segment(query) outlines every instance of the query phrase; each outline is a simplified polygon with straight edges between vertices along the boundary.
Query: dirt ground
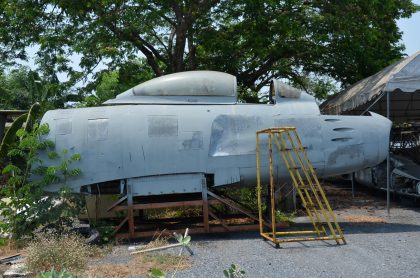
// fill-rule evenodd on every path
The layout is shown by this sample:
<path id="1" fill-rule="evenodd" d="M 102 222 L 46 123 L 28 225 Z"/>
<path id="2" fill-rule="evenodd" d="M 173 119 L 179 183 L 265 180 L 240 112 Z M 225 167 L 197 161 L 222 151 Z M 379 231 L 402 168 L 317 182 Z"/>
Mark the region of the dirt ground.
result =
<path id="1" fill-rule="evenodd" d="M 419 277 L 418 260 L 420 253 L 420 210 L 418 206 L 408 206 L 393 202 L 390 216 L 386 210 L 385 194 L 365 189 L 357 189 L 353 199 L 350 186 L 346 184 L 337 186 L 325 186 L 328 198 L 336 214 L 347 241 L 347 245 L 337 245 L 333 242 L 321 241 L 283 244 L 280 249 L 276 249 L 270 242 L 263 241 L 257 232 L 205 235 L 193 236 L 192 242 L 193 256 L 186 255 L 181 267 L 168 267 L 169 262 L 164 262 L 159 265 L 167 274 L 173 274 L 173 269 L 177 269 L 176 277 L 223 277 L 223 270 L 228 268 L 233 263 L 238 264 L 245 272 L 245 277 Z M 121 277 L 144 277 L 148 265 L 142 259 L 129 254 L 128 248 L 129 244 L 117 246 L 108 256 L 91 263 L 91 276 L 106 277 L 104 272 L 95 272 L 95 267 L 106 265 L 105 269 L 114 266 L 113 276 L 119 276 L 115 273 L 121 271 Z M 296 220 L 297 225 L 309 226 L 307 217 L 300 216 Z M 131 271 L 137 266 L 142 265 L 142 271 Z M 160 253 L 176 255 L 178 250 Z M 117 269 L 125 265 L 130 268 L 129 272 L 125 269 Z M 135 244 L 144 244 L 147 242 L 140 241 Z"/>

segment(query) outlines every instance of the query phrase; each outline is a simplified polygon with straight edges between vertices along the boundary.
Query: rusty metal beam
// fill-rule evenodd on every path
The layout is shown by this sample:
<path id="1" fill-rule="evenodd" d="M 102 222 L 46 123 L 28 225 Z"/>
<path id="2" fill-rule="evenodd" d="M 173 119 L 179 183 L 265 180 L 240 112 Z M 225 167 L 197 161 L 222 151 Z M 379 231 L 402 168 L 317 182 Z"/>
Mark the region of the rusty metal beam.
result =
<path id="1" fill-rule="evenodd" d="M 203 207 L 202 205 L 203 222 L 204 228 L 207 233 L 209 232 L 209 213 L 208 194 L 207 185 L 204 181 L 202 187 L 202 199 Z"/>
<path id="2" fill-rule="evenodd" d="M 203 206 L 203 200 L 193 200 L 191 201 L 183 201 L 171 202 L 157 203 L 135 204 L 132 205 L 133 209 L 137 210 L 140 209 L 152 209 L 165 208 L 169 208 L 187 206 Z M 128 209 L 128 206 L 124 205 L 120 206 L 116 206 L 112 208 L 111 207 L 111 211 L 124 211 Z M 212 199 L 210 199 L 209 201 L 208 199 L 208 204 L 217 204 L 221 203 L 220 201 Z"/>

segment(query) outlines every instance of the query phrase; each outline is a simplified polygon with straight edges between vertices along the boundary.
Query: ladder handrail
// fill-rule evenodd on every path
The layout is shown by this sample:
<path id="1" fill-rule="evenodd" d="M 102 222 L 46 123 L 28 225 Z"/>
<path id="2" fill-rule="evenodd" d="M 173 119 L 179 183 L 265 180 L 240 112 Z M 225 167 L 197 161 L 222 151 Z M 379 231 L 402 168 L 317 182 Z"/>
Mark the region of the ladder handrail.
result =
<path id="1" fill-rule="evenodd" d="M 334 240 L 339 244 L 340 238 L 345 245 L 346 243 L 345 238 L 318 179 L 315 171 L 309 159 L 306 149 L 303 145 L 298 135 L 295 127 L 277 127 L 260 130 L 256 132 L 256 149 L 257 171 L 257 194 L 259 211 L 260 231 L 261 236 L 274 242 L 277 246 L 283 242 L 311 240 Z M 273 140 L 277 148 L 292 180 L 293 185 L 300 197 L 307 213 L 316 231 L 288 232 L 277 232 L 275 226 L 275 187 L 273 173 Z M 264 234 L 262 222 L 261 187 L 261 176 L 260 141 L 259 136 L 266 133 L 268 137 L 269 169 L 270 173 L 269 183 L 270 187 L 272 226 L 271 232 Z M 277 239 L 277 235 L 284 235 L 309 234 L 314 232 L 319 235 L 316 237 Z M 320 218 L 321 213 L 325 220 L 331 235 L 329 236 Z M 316 202 L 312 201 L 314 196 Z M 282 136 L 286 133 L 286 137 Z M 301 168 L 303 176 L 300 171 Z"/>

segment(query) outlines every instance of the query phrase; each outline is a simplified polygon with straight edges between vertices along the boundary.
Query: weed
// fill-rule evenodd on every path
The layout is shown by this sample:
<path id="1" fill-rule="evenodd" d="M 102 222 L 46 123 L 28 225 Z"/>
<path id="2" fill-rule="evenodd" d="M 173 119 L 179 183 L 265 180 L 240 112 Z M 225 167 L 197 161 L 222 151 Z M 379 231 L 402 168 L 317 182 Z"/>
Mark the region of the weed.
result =
<path id="1" fill-rule="evenodd" d="M 224 270 L 223 272 L 225 277 L 228 278 L 241 278 L 245 277 L 245 271 L 241 269 L 238 265 L 234 264 L 232 264 L 229 269 Z"/>
<path id="2" fill-rule="evenodd" d="M 148 273 L 146 277 L 149 278 L 166 278 L 166 274 L 161 270 L 157 268 L 152 268 L 150 272 Z"/>
<path id="3" fill-rule="evenodd" d="M 77 277 L 72 274 L 66 271 L 67 270 L 63 270 L 60 272 L 58 272 L 53 269 L 51 271 L 45 272 L 41 272 L 39 276 L 41 278 L 72 278 Z"/>
<path id="4" fill-rule="evenodd" d="M 296 218 L 296 212 L 286 213 L 279 210 L 277 210 L 276 213 L 276 220 L 277 222 L 286 223 L 290 223 L 288 224 L 294 223 L 294 219 Z"/>
<path id="5" fill-rule="evenodd" d="M 77 272 L 85 269 L 88 258 L 98 254 L 97 248 L 87 245 L 82 237 L 74 235 L 64 236 L 59 237 L 52 235 L 44 235 L 39 237 L 28 245 L 27 252 L 27 260 L 26 262 L 28 270 L 37 273 L 43 271 L 48 271 L 52 269 L 59 271 L 68 270 L 68 271 Z"/>

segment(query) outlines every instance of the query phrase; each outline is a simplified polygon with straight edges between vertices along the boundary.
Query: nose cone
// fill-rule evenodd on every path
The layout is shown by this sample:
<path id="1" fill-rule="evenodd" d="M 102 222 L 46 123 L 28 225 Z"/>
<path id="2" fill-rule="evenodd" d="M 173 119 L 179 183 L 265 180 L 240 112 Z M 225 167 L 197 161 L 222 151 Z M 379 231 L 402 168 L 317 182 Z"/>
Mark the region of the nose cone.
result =
<path id="1" fill-rule="evenodd" d="M 371 116 L 364 127 L 361 129 L 362 135 L 365 160 L 367 167 L 375 166 L 385 160 L 389 151 L 390 130 L 392 126 L 392 122 L 388 119 L 378 114 L 370 112 Z"/>
<path id="2" fill-rule="evenodd" d="M 392 123 L 387 118 L 371 112 L 371 116 L 324 116 L 323 135 L 324 141 L 325 163 L 325 169 L 324 176 L 330 176 L 354 172 L 359 170 L 377 165 L 385 159 L 388 153 L 389 145 L 390 131 Z"/>

